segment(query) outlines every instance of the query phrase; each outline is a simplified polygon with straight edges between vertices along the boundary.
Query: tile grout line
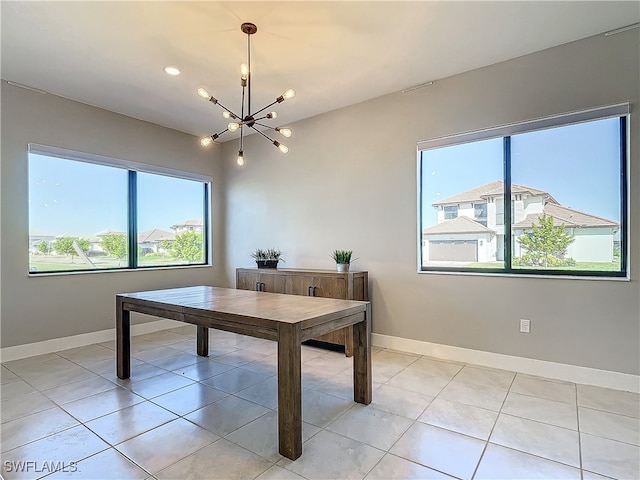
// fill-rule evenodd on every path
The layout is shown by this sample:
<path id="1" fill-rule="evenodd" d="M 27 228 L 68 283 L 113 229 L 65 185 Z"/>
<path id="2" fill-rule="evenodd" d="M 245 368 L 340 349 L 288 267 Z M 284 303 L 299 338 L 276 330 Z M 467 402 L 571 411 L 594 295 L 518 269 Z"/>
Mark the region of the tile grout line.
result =
<path id="1" fill-rule="evenodd" d="M 576 419 L 578 442 L 579 463 L 580 471 L 580 479 L 584 480 L 583 456 L 582 453 L 582 434 L 580 428 L 580 408 L 578 398 L 578 388 L 575 384 L 575 390 L 576 412 Z"/>
<path id="2" fill-rule="evenodd" d="M 467 364 L 462 364 L 461 368 L 456 373 L 440 390 L 435 396 L 429 395 L 432 398 L 422 410 L 422 411 L 415 419 L 411 419 L 411 423 L 399 437 L 394 441 L 392 445 L 385 453 L 386 454 L 392 455 L 418 465 L 454 478 L 461 478 L 451 474 L 437 469 L 432 466 L 425 465 L 410 459 L 390 453 L 390 451 L 400 440 L 408 430 L 418 423 L 426 425 L 431 425 L 419 421 L 420 416 L 423 414 L 442 392 L 453 380 Z M 383 385 L 392 386 L 387 383 L 416 362 L 421 359 L 433 360 L 433 358 L 424 355 L 420 355 L 412 362 L 386 381 Z M 433 426 L 437 429 L 442 427 Z M 446 364 L 450 362 L 442 362 Z M 447 429 L 442 430 L 451 431 Z M 458 431 L 453 433 L 459 433 Z"/>
<path id="3" fill-rule="evenodd" d="M 515 381 L 517 373 L 513 372 L 515 373 L 506 392 L 505 396 L 497 413 L 498 413 L 491 429 L 486 439 L 484 447 L 471 477 L 471 479 L 474 479 L 480 466 L 490 442 L 491 436 L 492 436 L 503 409 L 512 387 Z"/>
<path id="4" fill-rule="evenodd" d="M 393 443 L 389 449 L 383 450 L 368 444 L 365 442 L 361 442 L 358 440 L 352 439 L 349 437 L 345 437 L 371 447 L 384 452 L 382 458 L 366 473 L 368 474 L 379 464 L 386 455 L 394 455 L 389 452 L 397 443 L 402 436 L 406 434 L 407 431 L 419 421 L 418 418 L 426 411 L 436 398 L 440 398 L 439 396 L 442 392 L 454 379 L 458 377 L 464 368 L 468 366 L 473 367 L 476 365 L 462 364 L 462 367 L 458 370 L 454 376 L 450 378 L 444 387 L 434 396 L 430 396 L 432 398 L 422 410 L 422 412 L 414 419 L 408 419 L 412 421 L 407 426 L 399 436 Z M 510 393 L 513 386 L 517 377 L 517 372 L 509 372 L 512 373 L 516 373 L 511 381 L 510 385 L 502 402 L 495 421 L 487 438 L 484 443 L 484 447 L 472 475 L 472 478 L 475 477 L 486 452 L 486 450 L 490 442 L 491 437 L 493 434 L 498 420 L 501 415 L 507 415 L 509 414 L 503 413 L 503 409 L 509 394 Z M 73 418 L 79 422 L 79 424 L 86 428 L 94 434 L 99 438 L 102 439 L 102 438 L 94 432 L 76 417 L 72 415 L 63 408 L 61 404 L 52 399 L 45 391 L 50 390 L 60 387 L 56 386 L 49 387 L 45 390 L 41 390 L 37 388 L 33 385 L 24 379 L 22 376 L 18 375 L 9 368 L 4 365 L 2 366 L 15 375 L 17 376 L 16 380 L 21 380 L 31 387 L 34 388 L 34 392 L 28 392 L 31 393 L 38 393 L 44 395 L 44 397 L 52 401 L 54 406 L 58 407 L 68 414 Z M 114 384 L 114 388 L 122 388 L 131 392 L 136 395 L 138 395 L 129 388 L 126 388 L 126 386 L 116 383 L 110 378 L 103 375 L 97 374 L 90 369 L 80 364 L 76 363 L 76 361 L 72 359 L 59 355 L 57 351 L 53 353 L 60 358 L 70 362 L 90 372 L 95 375 L 95 377 L 83 378 L 79 380 L 75 380 L 59 386 L 68 385 L 72 385 L 78 382 L 89 380 L 92 378 L 102 378 L 107 380 Z M 578 437 L 579 457 L 579 466 L 581 478 L 584 478 L 584 471 L 582 457 L 582 448 L 581 443 L 582 437 L 582 433 L 580 430 L 580 419 L 578 401 L 577 399 L 578 395 L 577 386 L 573 383 L 574 389 L 574 394 L 576 401 L 576 408 L 577 430 Z M 179 387 L 174 389 L 167 392 L 164 392 L 151 398 L 142 397 L 144 402 L 148 402 L 166 410 L 175 415 L 175 413 L 155 403 L 153 400 L 160 396 L 188 387 L 190 385 L 194 385 L 196 384 L 213 388 L 209 385 L 203 383 L 204 379 L 200 380 L 184 377 L 192 382 L 188 385 Z M 354 404 L 346 411 L 342 413 L 328 424 L 324 427 L 322 427 L 313 435 L 309 439 L 308 440 L 314 437 L 318 433 L 323 430 L 329 432 L 334 433 L 338 435 L 345 436 L 340 434 L 326 429 L 327 427 L 346 415 L 348 412 L 353 410 L 357 406 Z M 398 375 L 416 362 L 420 359 L 425 358 L 429 360 L 432 357 L 426 357 L 422 355 L 415 358 L 412 362 L 405 366 L 394 375 L 383 383 L 381 384 L 389 386 L 388 383 L 390 381 Z M 197 364 L 198 362 L 182 367 L 178 367 L 177 369 L 173 370 L 167 370 L 166 368 L 160 367 L 150 362 L 142 361 L 142 364 L 149 365 L 164 371 L 166 373 L 173 373 L 176 375 L 181 375 L 175 372 L 175 370 L 192 366 Z M 25 443 L 24 446 L 29 444 L 57 434 L 75 427 L 79 425 L 75 425 L 71 427 L 69 427 L 41 438 Z M 228 395 L 222 398 L 226 398 L 230 395 L 235 396 L 238 398 L 268 409 L 270 411 L 277 411 L 275 410 L 247 399 L 242 399 L 241 397 L 237 397 L 235 393 L 239 393 L 237 392 L 231 394 L 227 392 L 223 392 Z M 534 457 L 568 466 L 576 468 L 572 465 L 565 464 L 562 462 L 557 462 L 553 460 L 526 452 L 521 452 L 523 453 L 534 456 Z M 325 392 L 314 387 L 312 390 L 337 398 L 344 400 L 344 398 L 333 394 Z M 257 418 L 250 421 L 243 425 L 237 427 L 235 431 L 258 419 L 269 413 L 270 412 L 265 412 Z M 224 438 L 228 441 L 234 444 L 239 446 L 244 449 L 263 458 L 265 458 L 256 453 L 249 450 L 241 445 L 235 443 L 228 439 L 224 436 L 219 438 Z M 561 428 L 565 428 L 558 425 L 548 424 L 545 422 L 529 419 L 526 417 L 521 417 L 530 421 L 540 423 L 542 424 L 555 426 Z M 238 366 L 227 364 L 232 368 L 226 372 L 233 371 L 241 367 L 247 364 L 245 364 Z M 155 428 L 159 428 L 157 426 L 150 429 L 140 433 L 130 438 L 135 438 L 140 435 L 147 433 Z M 114 445 L 108 442 L 104 442 L 110 447 L 108 448 L 114 448 L 118 452 L 124 456 L 120 451 L 116 449 Z M 89 458 L 108 449 L 105 449 L 88 456 L 83 459 Z M 603 411 L 601 412 L 616 414 L 613 412 L 609 412 L 608 410 L 590 409 L 596 411 Z M 155 348 L 171 348 L 170 345 L 162 345 Z M 200 407 L 200 409 L 217 402 L 223 399 L 219 399 L 214 402 Z M 265 459 L 272 463 L 272 466 L 277 464 L 279 462 L 274 462 L 268 459 Z M 140 380 L 141 381 L 154 378 L 156 375 Z M 177 418 L 182 418 L 188 421 L 183 415 L 177 415 Z M 198 450 L 199 451 L 216 442 L 217 440 Z M 513 448 L 505 447 L 517 452 L 521 451 Z M 420 463 L 407 459 L 405 460 L 421 465 Z M 628 417 L 627 415 L 619 414 L 622 416 L 635 419 L 637 417 Z M 346 367 L 342 372 L 348 370 L 353 367 Z M 220 373 L 207 378 L 212 378 L 225 372 Z M 436 470 L 426 464 L 425 467 L 434 470 Z M 159 426 L 165 425 L 173 420 L 168 421 Z M 246 349 L 238 349 L 234 351 L 237 352 L 241 351 Z M 255 360 L 249 363 L 259 362 L 261 360 Z M 535 395 L 528 395 L 537 398 L 542 398 Z M 92 394 L 87 397 L 83 397 L 79 400 L 93 396 Z M 119 443 L 118 445 L 127 441 L 131 439 L 128 439 L 124 441 Z M 94 395 L 97 395 L 105 392 L 99 392 Z M 601 438 L 608 438 L 606 437 L 600 437 L 596 435 L 596 437 Z M 19 448 L 23 446 L 22 445 L 14 448 Z M 208 360 L 214 360 L 213 357 Z M 436 361 L 441 361 L 437 359 L 433 359 Z M 393 414 L 393 412 L 384 412 Z M 194 412 L 190 412 L 186 414 L 187 415 Z M 137 464 L 131 460 L 136 466 Z M 386 350 L 381 350 L 382 353 Z M 451 431 L 445 428 L 444 430 Z M 459 365 L 458 362 L 454 364 Z M 460 433 L 458 432 L 452 431 L 455 433 Z M 471 438 L 477 438 L 472 436 L 471 436 Z M 41 363 L 47 363 L 45 362 L 38 362 Z M 164 374 L 163 372 L 158 375 Z M 632 444 L 628 445 L 637 446 Z M 180 352 L 178 349 L 176 352 Z M 70 403 L 69 401 L 64 403 Z M 115 413 L 114 411 L 109 413 Z M 234 432 L 230 432 L 228 435 Z M 160 357 L 163 358 L 168 358 L 166 357 Z M 564 402 L 558 402 L 561 403 L 566 403 Z M 397 457 L 400 458 L 405 458 L 403 457 Z M 247 387 L 248 389 L 251 385 Z M 566 430 L 571 430 L 570 428 Z M 268 377 L 272 378 L 273 376 Z M 132 406 L 128 406 L 127 408 Z M 199 426 L 199 424 L 198 427 L 203 428 Z M 125 458 L 129 458 L 125 456 Z M 178 462 L 179 460 L 173 464 Z"/>

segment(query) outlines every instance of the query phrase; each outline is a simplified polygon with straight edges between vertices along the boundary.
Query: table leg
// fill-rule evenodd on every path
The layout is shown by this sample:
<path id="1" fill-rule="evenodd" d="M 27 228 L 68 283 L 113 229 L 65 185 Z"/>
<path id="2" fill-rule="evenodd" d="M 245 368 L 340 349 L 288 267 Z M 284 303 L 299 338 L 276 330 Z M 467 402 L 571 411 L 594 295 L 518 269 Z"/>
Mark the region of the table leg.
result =
<path id="1" fill-rule="evenodd" d="M 130 377 L 130 311 L 123 309 L 123 299 L 119 297 L 116 297 L 116 349 L 117 376 L 121 379 L 126 379 Z"/>
<path id="2" fill-rule="evenodd" d="M 371 358 L 370 330 L 371 320 L 371 305 L 368 303 L 364 321 L 357 324 L 353 325 L 353 339 L 354 349 L 353 362 L 354 384 L 354 401 L 363 404 L 370 404 L 372 400 L 372 381 Z"/>
<path id="3" fill-rule="evenodd" d="M 280 454 L 292 460 L 297 459 L 302 453 L 302 401 L 301 378 L 301 354 L 300 325 L 279 324 L 278 337 L 278 424 L 279 450 Z"/>
<path id="4" fill-rule="evenodd" d="M 196 350 L 198 355 L 206 357 L 208 356 L 209 344 L 209 339 L 208 328 L 203 326 L 197 325 L 197 346 Z"/>

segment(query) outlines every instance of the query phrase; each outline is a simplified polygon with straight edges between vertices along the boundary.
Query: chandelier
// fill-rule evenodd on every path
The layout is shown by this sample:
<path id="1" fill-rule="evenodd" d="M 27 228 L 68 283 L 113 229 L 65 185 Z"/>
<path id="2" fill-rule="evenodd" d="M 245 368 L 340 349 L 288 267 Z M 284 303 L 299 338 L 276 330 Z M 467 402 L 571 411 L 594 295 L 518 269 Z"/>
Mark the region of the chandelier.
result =
<path id="1" fill-rule="evenodd" d="M 287 146 L 271 138 L 256 127 L 258 126 L 271 129 L 287 138 L 293 134 L 290 128 L 273 127 L 261 122 L 263 121 L 277 118 L 277 113 L 273 111 L 263 114 L 268 109 L 274 105 L 282 102 L 295 96 L 295 90 L 289 89 L 278 97 L 270 104 L 256 111 L 251 110 L 251 36 L 257 32 L 257 26 L 252 23 L 243 23 L 240 30 L 247 35 L 247 63 L 240 66 L 242 91 L 241 110 L 239 114 L 224 106 L 205 89 L 201 87 L 197 91 L 198 95 L 223 109 L 223 117 L 231 121 L 224 130 L 202 138 L 200 142 L 203 147 L 211 144 L 221 135 L 229 131 L 234 132 L 240 130 L 239 150 L 236 163 L 240 166 L 244 165 L 243 139 L 245 128 L 254 130 L 270 142 L 283 153 L 289 152 Z"/>

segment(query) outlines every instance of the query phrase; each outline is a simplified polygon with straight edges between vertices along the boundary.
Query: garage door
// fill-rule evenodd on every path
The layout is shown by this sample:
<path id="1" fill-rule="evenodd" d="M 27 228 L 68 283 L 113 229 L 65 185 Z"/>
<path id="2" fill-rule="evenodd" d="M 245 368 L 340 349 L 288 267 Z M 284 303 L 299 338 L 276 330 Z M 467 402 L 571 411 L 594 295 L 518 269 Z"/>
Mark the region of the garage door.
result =
<path id="1" fill-rule="evenodd" d="M 458 240 L 456 241 L 429 241 L 429 260 L 434 261 L 462 261 L 477 262 L 477 240 Z"/>

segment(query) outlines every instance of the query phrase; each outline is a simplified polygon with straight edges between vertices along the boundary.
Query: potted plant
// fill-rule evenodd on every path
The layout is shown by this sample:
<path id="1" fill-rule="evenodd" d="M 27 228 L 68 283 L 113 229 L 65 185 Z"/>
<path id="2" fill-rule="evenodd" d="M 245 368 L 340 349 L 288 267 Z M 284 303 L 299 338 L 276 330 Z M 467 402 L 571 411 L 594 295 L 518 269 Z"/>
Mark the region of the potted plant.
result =
<path id="1" fill-rule="evenodd" d="M 277 268 L 278 262 L 282 261 L 284 264 L 284 260 L 282 257 L 282 253 L 280 250 L 273 248 L 262 249 L 258 248 L 250 256 L 256 260 L 257 268 Z"/>
<path id="2" fill-rule="evenodd" d="M 336 268 L 338 272 L 348 272 L 350 264 L 352 260 L 352 256 L 353 252 L 349 250 L 350 251 L 344 250 L 335 250 L 332 255 L 332 257 L 336 263 Z"/>

